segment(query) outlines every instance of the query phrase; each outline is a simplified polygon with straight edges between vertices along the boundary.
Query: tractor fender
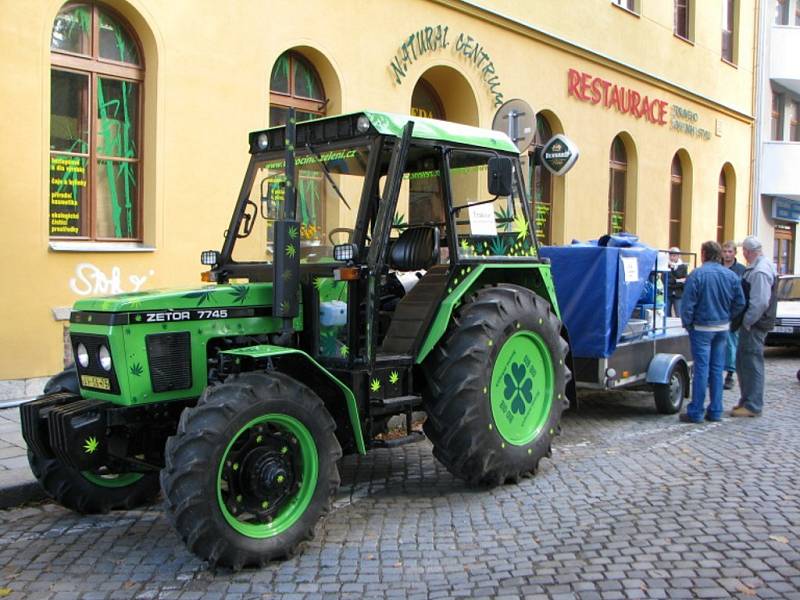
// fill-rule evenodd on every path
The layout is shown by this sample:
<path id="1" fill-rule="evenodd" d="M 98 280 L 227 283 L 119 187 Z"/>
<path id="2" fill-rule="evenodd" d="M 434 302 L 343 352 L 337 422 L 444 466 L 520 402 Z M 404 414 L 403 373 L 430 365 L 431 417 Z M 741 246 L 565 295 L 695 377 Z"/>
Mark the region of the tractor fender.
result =
<path id="1" fill-rule="evenodd" d="M 356 400 L 353 391 L 303 350 L 266 344 L 258 345 L 221 351 L 220 353 L 229 357 L 238 365 L 257 365 L 271 361 L 275 361 L 280 371 L 292 375 L 292 372 L 282 368 L 281 359 L 289 359 L 294 365 L 294 371 L 302 373 L 302 377 L 296 377 L 323 398 L 326 405 L 330 403 L 332 396 L 337 396 L 345 402 L 356 449 L 361 454 L 366 454 L 366 449 L 360 422 L 359 413 Z"/>
<path id="2" fill-rule="evenodd" d="M 665 384 L 669 383 L 672 372 L 677 368 L 681 369 L 684 373 L 688 382 L 689 369 L 688 364 L 684 356 L 680 354 L 659 353 L 655 355 L 649 364 L 646 376 L 646 382 L 650 384 Z M 687 392 L 689 387 L 687 384 Z"/>

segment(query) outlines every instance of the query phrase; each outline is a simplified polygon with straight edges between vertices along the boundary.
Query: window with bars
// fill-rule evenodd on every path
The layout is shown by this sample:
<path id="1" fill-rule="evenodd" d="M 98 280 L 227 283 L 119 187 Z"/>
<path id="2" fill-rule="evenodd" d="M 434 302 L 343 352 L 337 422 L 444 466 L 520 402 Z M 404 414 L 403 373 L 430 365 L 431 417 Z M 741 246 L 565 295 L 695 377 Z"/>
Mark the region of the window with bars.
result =
<path id="1" fill-rule="evenodd" d="M 619 6 L 631 12 L 638 14 L 639 10 L 638 9 L 638 0 L 612 0 L 612 4 Z"/>
<path id="2" fill-rule="evenodd" d="M 626 199 L 627 193 L 626 187 L 627 171 L 628 167 L 627 154 L 624 143 L 618 135 L 613 141 L 611 146 L 609 166 L 610 172 L 608 214 L 608 233 L 614 234 L 624 231 L 626 227 L 625 218 Z"/>
<path id="3" fill-rule="evenodd" d="M 735 56 L 736 36 L 735 32 L 736 20 L 736 0 L 722 0 L 723 13 L 722 24 L 722 51 L 721 55 L 723 59 L 731 63 L 735 63 Z"/>
<path id="4" fill-rule="evenodd" d="M 691 40 L 690 33 L 690 22 L 691 0 L 674 0 L 674 32 L 677 36 L 687 40 Z"/>
<path id="5" fill-rule="evenodd" d="M 138 241 L 142 240 L 141 166 L 141 108 L 143 96 L 144 67 L 140 46 L 133 31 L 120 16 L 102 5 L 91 3 L 67 3 L 60 11 L 54 21 L 51 33 L 49 235 L 53 238 L 105 241 Z"/>

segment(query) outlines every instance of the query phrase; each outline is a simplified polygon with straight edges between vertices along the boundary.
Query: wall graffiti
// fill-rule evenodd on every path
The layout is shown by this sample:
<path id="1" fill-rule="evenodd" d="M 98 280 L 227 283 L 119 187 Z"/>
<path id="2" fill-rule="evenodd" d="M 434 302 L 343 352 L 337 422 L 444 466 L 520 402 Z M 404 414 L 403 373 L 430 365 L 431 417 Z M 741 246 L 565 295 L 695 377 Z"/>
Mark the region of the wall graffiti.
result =
<path id="1" fill-rule="evenodd" d="M 90 263 L 81 263 L 76 266 L 75 277 L 70 278 L 69 287 L 76 294 L 82 296 L 115 294 L 138 291 L 154 273 L 152 269 L 145 275 L 129 275 L 124 283 L 131 288 L 126 290 L 123 286 L 123 279 L 121 269 L 117 266 L 112 267 L 110 276 L 106 274 L 102 269 Z"/>

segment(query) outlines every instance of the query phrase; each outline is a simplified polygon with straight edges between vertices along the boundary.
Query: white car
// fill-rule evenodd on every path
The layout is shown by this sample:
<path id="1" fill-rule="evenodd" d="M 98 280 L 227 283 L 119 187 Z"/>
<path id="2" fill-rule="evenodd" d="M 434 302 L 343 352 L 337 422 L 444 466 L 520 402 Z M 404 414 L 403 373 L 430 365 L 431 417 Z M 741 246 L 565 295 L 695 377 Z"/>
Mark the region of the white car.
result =
<path id="1" fill-rule="evenodd" d="M 770 345 L 800 345 L 800 276 L 796 275 L 780 276 L 777 291 L 778 303 L 777 308 L 776 323 L 773 329 L 767 334 L 766 343 Z"/>

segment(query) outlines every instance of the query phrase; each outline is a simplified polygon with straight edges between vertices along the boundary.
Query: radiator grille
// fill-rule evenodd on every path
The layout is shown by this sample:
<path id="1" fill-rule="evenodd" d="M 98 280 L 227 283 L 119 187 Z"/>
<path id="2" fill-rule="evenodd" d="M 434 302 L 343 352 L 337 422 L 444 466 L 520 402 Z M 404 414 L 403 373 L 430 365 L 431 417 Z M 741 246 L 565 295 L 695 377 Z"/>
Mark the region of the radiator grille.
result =
<path id="1" fill-rule="evenodd" d="M 146 336 L 146 343 L 151 383 L 154 392 L 161 392 L 187 389 L 192 387 L 190 338 L 189 332 L 180 332 L 178 333 L 154 334 Z"/>
<path id="2" fill-rule="evenodd" d="M 789 326 L 800 327 L 800 317 L 786 317 L 782 318 L 778 318 L 775 323 L 780 326 Z"/>

